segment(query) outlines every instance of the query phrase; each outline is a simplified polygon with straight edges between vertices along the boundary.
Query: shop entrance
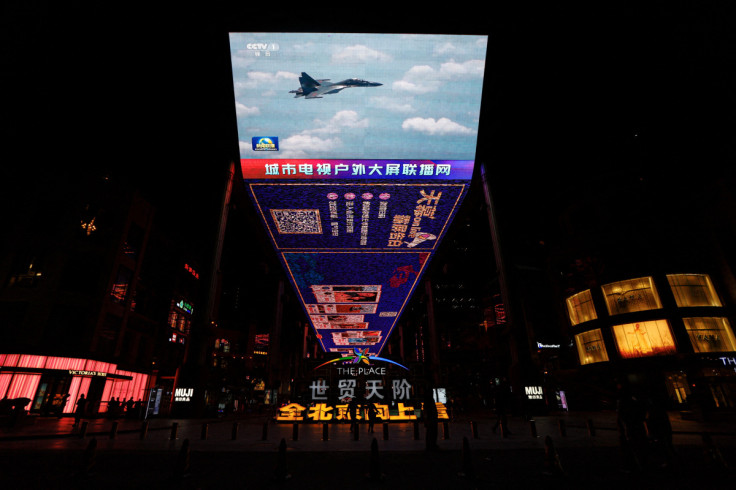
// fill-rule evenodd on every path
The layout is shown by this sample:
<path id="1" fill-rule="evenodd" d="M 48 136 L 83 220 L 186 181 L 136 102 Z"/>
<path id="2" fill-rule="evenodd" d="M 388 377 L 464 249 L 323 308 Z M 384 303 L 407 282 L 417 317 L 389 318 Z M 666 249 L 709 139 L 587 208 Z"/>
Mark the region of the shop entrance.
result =
<path id="1" fill-rule="evenodd" d="M 59 376 L 52 373 L 47 373 L 42 375 L 37 392 L 31 407 L 31 412 L 38 413 L 44 416 L 61 414 L 65 406 L 62 406 L 68 401 L 64 397 L 68 392 L 71 380 L 71 376 Z"/>

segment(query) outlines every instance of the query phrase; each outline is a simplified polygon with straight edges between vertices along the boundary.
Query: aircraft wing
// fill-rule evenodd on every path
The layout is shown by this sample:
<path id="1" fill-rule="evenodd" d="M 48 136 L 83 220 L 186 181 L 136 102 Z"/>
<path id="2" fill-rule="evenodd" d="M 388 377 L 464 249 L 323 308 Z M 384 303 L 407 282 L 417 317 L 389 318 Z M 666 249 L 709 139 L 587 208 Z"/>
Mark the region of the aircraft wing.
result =
<path id="1" fill-rule="evenodd" d="M 339 92 L 345 88 L 348 88 L 345 86 L 341 86 L 330 85 L 326 86 L 322 86 L 318 87 L 307 95 L 306 98 L 322 98 L 321 96 L 329 94 L 334 94 Z"/>

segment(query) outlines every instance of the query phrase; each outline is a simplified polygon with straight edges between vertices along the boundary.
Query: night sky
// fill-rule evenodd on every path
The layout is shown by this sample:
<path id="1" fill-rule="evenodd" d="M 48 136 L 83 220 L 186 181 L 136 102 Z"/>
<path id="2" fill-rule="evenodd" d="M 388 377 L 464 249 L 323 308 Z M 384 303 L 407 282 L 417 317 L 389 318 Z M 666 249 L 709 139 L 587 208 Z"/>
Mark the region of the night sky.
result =
<path id="1" fill-rule="evenodd" d="M 280 9 L 255 13 L 247 5 L 230 5 L 135 9 L 122 2 L 36 2 L 10 1 L 3 8 L 3 112 L 11 124 L 4 134 L 5 150 L 9 152 L 2 165 L 3 205 L 7 208 L 29 189 L 61 185 L 81 171 L 104 169 L 128 177 L 163 202 L 196 207 L 192 199 L 212 200 L 210 189 L 218 187 L 228 161 L 238 158 L 227 31 L 423 32 L 489 34 L 488 56 L 477 158 L 491 168 L 493 187 L 503 212 L 521 212 L 519 221 L 540 219 L 540 209 L 584 178 L 634 174 L 691 178 L 689 174 L 711 169 L 722 172 L 733 163 L 734 107 L 734 8 L 727 3 L 614 2 L 594 6 L 524 5 L 490 8 L 487 14 L 440 9 L 435 13 L 367 8 L 358 14 Z"/>

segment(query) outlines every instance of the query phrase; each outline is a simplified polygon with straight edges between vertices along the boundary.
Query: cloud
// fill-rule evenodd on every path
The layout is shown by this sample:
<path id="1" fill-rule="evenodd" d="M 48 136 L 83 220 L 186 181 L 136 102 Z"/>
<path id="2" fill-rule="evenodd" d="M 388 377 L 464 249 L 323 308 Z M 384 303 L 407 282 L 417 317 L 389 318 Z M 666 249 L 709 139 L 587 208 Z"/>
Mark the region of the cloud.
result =
<path id="1" fill-rule="evenodd" d="M 312 42 L 306 42 L 304 43 L 295 43 L 290 47 L 293 51 L 301 53 L 312 52 L 316 51 L 318 45 Z"/>
<path id="2" fill-rule="evenodd" d="M 439 70 L 427 65 L 418 65 L 414 66 L 407 71 L 401 79 L 393 83 L 392 87 L 394 90 L 416 94 L 423 94 L 439 91 L 446 82 L 464 79 L 482 77 L 484 73 L 484 61 L 480 60 L 471 60 L 460 63 L 451 60 L 440 65 Z"/>
<path id="3" fill-rule="evenodd" d="M 329 121 L 324 121 L 317 119 L 313 121 L 313 127 L 304 130 L 299 134 L 331 134 L 340 133 L 345 128 L 364 128 L 368 127 L 369 123 L 367 119 L 361 119 L 355 111 L 347 110 L 337 112 Z"/>
<path id="4" fill-rule="evenodd" d="M 241 49 L 234 52 L 231 58 L 231 61 L 233 68 L 246 68 L 252 65 L 255 61 L 254 57 L 250 56 L 246 50 Z"/>
<path id="5" fill-rule="evenodd" d="M 483 76 L 485 64 L 483 60 L 470 60 L 462 63 L 458 63 L 453 60 L 442 64 L 441 63 L 440 72 L 442 78 L 454 79 L 461 78 L 474 77 Z"/>
<path id="6" fill-rule="evenodd" d="M 389 62 L 393 60 L 391 56 L 363 45 L 354 45 L 345 48 L 333 54 L 332 59 L 333 62 L 348 62 L 350 63 L 372 61 Z"/>
<path id="7" fill-rule="evenodd" d="M 370 100 L 374 107 L 386 110 L 395 113 L 406 114 L 415 112 L 414 108 L 411 104 L 406 102 L 406 97 L 399 98 L 385 97 L 371 97 Z"/>
<path id="8" fill-rule="evenodd" d="M 280 158 L 306 158 L 315 154 L 331 151 L 342 146 L 342 141 L 338 135 L 345 129 L 364 128 L 369 127 L 369 120 L 361 119 L 355 111 L 346 110 L 338 112 L 327 121 L 315 119 L 309 128 L 303 130 L 298 133 L 283 139 L 280 143 Z"/>
<path id="9" fill-rule="evenodd" d="M 412 67 L 405 73 L 403 78 L 393 83 L 392 87 L 394 90 L 416 94 L 424 94 L 437 91 L 441 85 L 441 81 L 437 80 L 437 72 L 431 67 L 427 65 L 418 65 Z"/>
<path id="10" fill-rule="evenodd" d="M 280 142 L 280 147 L 288 149 L 280 152 L 280 158 L 304 158 L 319 152 L 331 151 L 341 146 L 341 140 L 338 138 L 323 138 L 305 133 L 301 133 L 286 138 Z"/>
<path id="11" fill-rule="evenodd" d="M 284 81 L 293 81 L 298 86 L 298 81 L 299 75 L 294 73 L 284 71 L 270 72 L 252 71 L 247 73 L 246 77 L 237 81 L 234 86 L 236 96 L 243 91 L 249 91 L 272 87 Z"/>
<path id="12" fill-rule="evenodd" d="M 442 83 L 435 81 L 426 81 L 412 82 L 403 80 L 401 81 L 394 82 L 392 88 L 398 91 L 407 92 L 413 94 L 420 95 L 439 91 Z"/>
<path id="13" fill-rule="evenodd" d="M 433 118 L 421 118 L 418 117 L 405 120 L 402 124 L 402 129 L 409 131 L 413 131 L 425 133 L 431 135 L 437 135 L 441 136 L 448 135 L 465 135 L 476 134 L 475 130 L 463 126 L 444 117 L 437 120 Z"/>
<path id="14" fill-rule="evenodd" d="M 449 42 L 444 43 L 436 45 L 434 49 L 434 55 L 444 55 L 450 53 L 456 53 L 458 49 L 455 45 Z"/>
<path id="15" fill-rule="evenodd" d="M 248 107 L 236 101 L 236 113 L 237 117 L 246 117 L 260 115 L 260 109 L 257 107 Z"/>

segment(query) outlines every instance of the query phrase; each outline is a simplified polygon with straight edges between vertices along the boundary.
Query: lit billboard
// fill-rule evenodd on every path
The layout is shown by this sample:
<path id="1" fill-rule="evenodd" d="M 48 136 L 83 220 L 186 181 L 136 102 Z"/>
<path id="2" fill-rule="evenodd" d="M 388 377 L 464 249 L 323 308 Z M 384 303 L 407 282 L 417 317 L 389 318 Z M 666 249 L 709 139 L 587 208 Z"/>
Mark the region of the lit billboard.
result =
<path id="1" fill-rule="evenodd" d="M 241 167 L 248 191 L 321 344 L 326 352 L 351 352 L 357 347 L 380 353 L 467 192 L 473 175 L 485 64 L 487 36 L 461 35 L 282 33 L 230 33 L 230 44 Z"/>

